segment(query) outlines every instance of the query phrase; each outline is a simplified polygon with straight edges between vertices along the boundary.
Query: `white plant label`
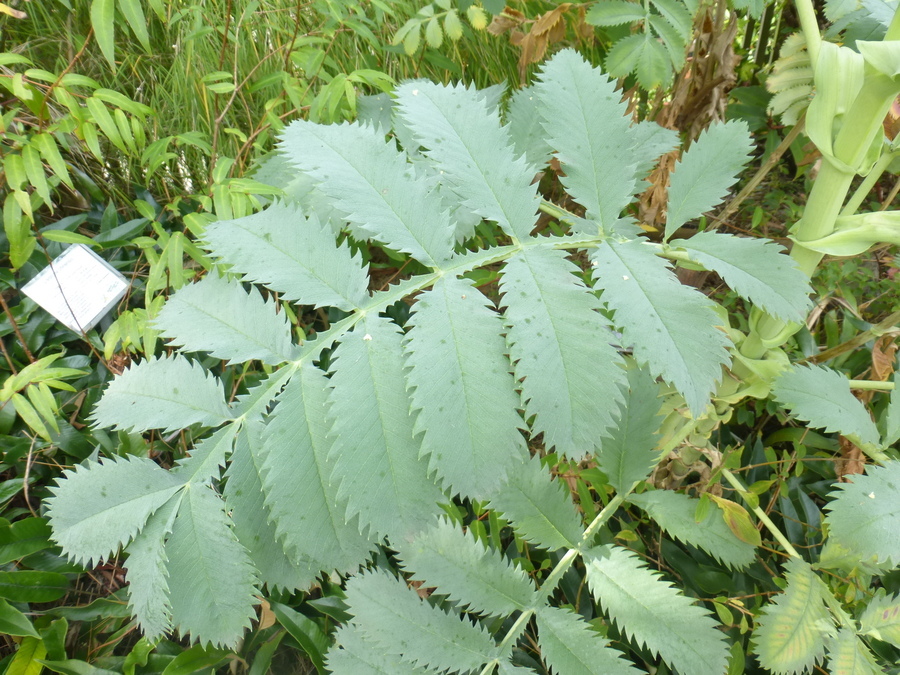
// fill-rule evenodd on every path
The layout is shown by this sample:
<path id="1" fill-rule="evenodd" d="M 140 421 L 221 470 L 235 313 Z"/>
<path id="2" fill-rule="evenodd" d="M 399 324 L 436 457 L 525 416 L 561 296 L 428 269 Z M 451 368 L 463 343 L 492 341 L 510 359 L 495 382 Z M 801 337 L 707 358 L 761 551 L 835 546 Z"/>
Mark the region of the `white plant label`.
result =
<path id="1" fill-rule="evenodd" d="M 85 332 L 91 328 L 123 297 L 129 286 L 126 278 L 84 244 L 76 244 L 69 247 L 48 266 L 22 288 L 22 292 L 31 298 L 68 328 L 79 333 Z"/>

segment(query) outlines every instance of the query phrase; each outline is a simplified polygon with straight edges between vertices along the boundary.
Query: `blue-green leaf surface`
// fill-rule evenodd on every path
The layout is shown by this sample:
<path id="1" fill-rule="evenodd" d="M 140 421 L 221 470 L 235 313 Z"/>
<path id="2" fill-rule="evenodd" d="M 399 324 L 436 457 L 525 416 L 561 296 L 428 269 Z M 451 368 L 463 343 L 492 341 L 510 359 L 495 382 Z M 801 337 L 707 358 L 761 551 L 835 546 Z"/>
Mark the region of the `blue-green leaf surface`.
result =
<path id="1" fill-rule="evenodd" d="M 355 623 L 351 622 L 340 627 L 334 635 L 335 645 L 328 651 L 327 666 L 332 675 L 432 675 L 434 671 L 419 667 L 404 661 L 395 655 L 388 654 L 374 643 L 365 639 L 359 627 Z"/>
<path id="2" fill-rule="evenodd" d="M 555 675 L 638 675 L 639 671 L 621 657 L 621 653 L 608 647 L 608 641 L 592 630 L 584 620 L 573 611 L 549 606 L 538 608 L 536 615 L 539 643 L 543 660 Z"/>

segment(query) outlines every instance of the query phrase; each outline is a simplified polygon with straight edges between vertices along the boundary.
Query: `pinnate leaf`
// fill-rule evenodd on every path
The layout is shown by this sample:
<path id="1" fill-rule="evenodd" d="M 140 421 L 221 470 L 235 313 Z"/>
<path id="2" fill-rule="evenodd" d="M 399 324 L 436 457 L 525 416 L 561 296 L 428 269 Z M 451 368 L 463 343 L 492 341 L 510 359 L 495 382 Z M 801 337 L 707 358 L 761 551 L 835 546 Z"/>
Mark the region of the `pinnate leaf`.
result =
<path id="1" fill-rule="evenodd" d="M 608 647 L 608 642 L 595 632 L 575 613 L 567 609 L 545 606 L 538 610 L 536 616 L 538 631 L 538 638 L 542 658 L 555 675 L 636 675 L 640 672 L 622 658 L 620 653 Z"/>

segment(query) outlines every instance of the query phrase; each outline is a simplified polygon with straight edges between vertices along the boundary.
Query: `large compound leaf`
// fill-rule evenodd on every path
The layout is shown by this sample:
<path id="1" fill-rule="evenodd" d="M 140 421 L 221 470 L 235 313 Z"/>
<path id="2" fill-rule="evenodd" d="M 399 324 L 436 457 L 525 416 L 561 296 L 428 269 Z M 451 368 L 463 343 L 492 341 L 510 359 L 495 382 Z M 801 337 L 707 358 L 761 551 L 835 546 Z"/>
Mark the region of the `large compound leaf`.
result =
<path id="1" fill-rule="evenodd" d="M 672 240 L 671 244 L 685 249 L 692 260 L 717 273 L 740 295 L 749 300 L 769 314 L 787 321 L 802 321 L 811 303 L 809 297 L 811 290 L 808 277 L 799 269 L 791 258 L 783 254 L 781 247 L 766 239 L 743 238 L 714 232 L 701 232 L 686 240 Z"/>
<path id="2" fill-rule="evenodd" d="M 837 631 L 836 635 L 827 641 L 828 649 L 829 671 L 830 675 L 881 675 L 886 671 L 879 666 L 871 652 L 863 641 L 850 628 L 844 627 Z"/>
<path id="3" fill-rule="evenodd" d="M 766 668 L 779 675 L 795 675 L 807 671 L 823 659 L 825 648 L 825 637 L 832 627 L 824 600 L 825 594 L 830 592 L 807 563 L 792 557 L 786 565 L 787 586 L 784 593 L 779 595 L 765 607 L 753 635 L 755 650 L 761 664 Z"/>
<path id="4" fill-rule="evenodd" d="M 856 436 L 860 442 L 877 444 L 879 440 L 878 430 L 865 407 L 851 392 L 847 377 L 836 371 L 822 366 L 811 365 L 793 367 L 776 380 L 773 389 L 775 399 L 791 411 L 793 415 L 815 427 L 831 432 L 838 432 L 846 436 Z"/>
<path id="5" fill-rule="evenodd" d="M 827 518 L 830 536 L 843 546 L 851 550 L 862 560 L 874 559 L 875 563 L 890 562 L 895 566 L 900 564 L 900 476 L 900 461 L 891 461 L 882 466 L 867 465 L 866 475 L 854 474 L 850 483 L 839 483 L 834 500 L 825 506 L 830 512 Z"/>
<path id="6" fill-rule="evenodd" d="M 406 154 L 398 150 L 393 140 L 388 141 L 373 127 L 358 124 L 322 125 L 299 119 L 291 124 L 283 134 L 282 149 L 290 161 L 301 170 L 320 182 L 317 189 L 332 198 L 334 204 L 358 230 L 396 250 L 408 253 L 426 265 L 436 267 L 452 255 L 453 227 L 438 195 L 425 180 L 416 180 L 410 172 Z"/>
<path id="7" fill-rule="evenodd" d="M 331 414 L 333 418 L 331 456 L 334 460 L 333 476 L 340 484 L 337 497 L 348 504 L 348 516 L 359 514 L 361 526 L 398 544 L 435 522 L 443 511 L 438 504 L 448 500 L 427 473 L 427 463 L 419 459 L 421 440 L 415 437 L 409 397 L 403 372 L 404 358 L 399 328 L 390 320 L 371 313 L 349 334 L 344 336 L 334 353 L 332 362 L 334 373 L 331 379 Z"/>
<path id="8" fill-rule="evenodd" d="M 400 657 L 403 661 L 440 671 L 472 671 L 496 657 L 498 651 L 491 636 L 484 628 L 457 615 L 449 614 L 421 599 L 404 581 L 396 579 L 386 571 L 374 571 L 351 578 L 347 585 L 347 601 L 363 636 L 381 649 L 384 654 Z"/>
<path id="9" fill-rule="evenodd" d="M 642 369 L 633 366 L 627 370 L 627 381 L 623 386 L 624 399 L 620 405 L 620 414 L 617 423 L 604 440 L 597 456 L 599 466 L 608 477 L 611 485 L 620 493 L 627 493 L 637 482 L 646 478 L 657 461 L 658 455 L 655 451 L 658 440 L 658 431 L 663 420 L 659 414 L 662 403 L 660 396 L 660 386 Z"/>
<path id="10" fill-rule="evenodd" d="M 723 634 L 717 630 L 716 623 L 708 613 L 647 567 L 638 556 L 619 547 L 604 546 L 589 550 L 585 555 L 588 583 L 594 597 L 623 633 L 661 658 L 680 672 L 696 675 L 720 675 L 726 670 L 729 649 Z"/>
<path id="11" fill-rule="evenodd" d="M 721 365 L 728 363 L 729 357 L 725 347 L 730 343 L 724 333 L 715 327 L 720 321 L 712 302 L 697 290 L 681 285 L 664 260 L 657 257 L 649 247 L 637 240 L 620 243 L 607 241 L 596 248 L 591 257 L 595 266 L 596 286 L 604 291 L 602 300 L 615 311 L 614 323 L 622 329 L 626 343 L 634 345 L 634 353 L 639 363 L 647 363 L 653 376 L 661 376 L 675 385 L 685 398 L 693 414 L 698 416 L 706 408 L 710 395 L 721 376 Z"/>
<path id="12" fill-rule="evenodd" d="M 425 586 L 437 586 L 440 593 L 478 613 L 499 616 L 526 609 L 536 602 L 538 595 L 533 583 L 521 569 L 514 566 L 497 551 L 486 547 L 470 535 L 465 534 L 453 524 L 442 519 L 430 529 L 422 533 L 411 542 L 399 546 L 399 556 L 405 569 L 414 579 L 423 581 Z"/>
<path id="13" fill-rule="evenodd" d="M 483 218 L 495 221 L 510 237 L 526 239 L 534 227 L 540 199 L 536 184 L 532 184 L 534 169 L 522 156 L 517 157 L 508 129 L 502 126 L 499 113 L 483 95 L 462 85 L 445 86 L 424 81 L 413 81 L 401 85 L 396 89 L 398 112 L 404 123 L 413 133 L 415 140 L 426 148 L 425 153 L 442 170 L 444 180 L 454 189 L 465 206 Z"/>
<path id="14" fill-rule="evenodd" d="M 368 557 L 372 544 L 359 531 L 357 520 L 346 517 L 346 503 L 337 499 L 338 484 L 332 479 L 333 462 L 328 459 L 331 443 L 327 437 L 328 381 L 323 372 L 305 363 L 298 373 L 294 375 L 277 398 L 277 403 L 265 428 L 261 452 L 263 457 L 262 476 L 266 502 L 286 551 L 295 558 L 309 560 L 312 567 L 317 570 L 348 572 L 360 564 Z"/>
<path id="15" fill-rule="evenodd" d="M 668 206 L 665 231 L 666 239 L 688 221 L 701 215 L 721 202 L 747 162 L 753 147 L 747 124 L 741 121 L 730 121 L 712 125 L 702 132 L 676 164 L 672 174 L 668 194 Z"/>
<path id="16" fill-rule="evenodd" d="M 294 359 L 296 349 L 291 340 L 291 328 L 285 312 L 277 313 L 277 306 L 273 299 L 264 300 L 254 288 L 247 294 L 240 283 L 221 279 L 213 272 L 199 282 L 182 287 L 168 299 L 154 323 L 164 337 L 172 338 L 175 345 L 180 345 L 182 351 L 205 351 L 216 357 L 234 363 L 257 359 L 268 364 L 275 365 Z"/>
<path id="17" fill-rule="evenodd" d="M 891 643 L 896 647 L 900 647 L 900 594 L 889 596 L 884 589 L 879 589 L 868 605 L 860 618 L 861 632 L 883 641 Z"/>
<path id="18" fill-rule="evenodd" d="M 755 547 L 737 538 L 728 526 L 719 509 L 712 509 L 700 523 L 695 520 L 698 500 L 669 490 L 657 490 L 637 495 L 629 496 L 628 501 L 640 507 L 650 515 L 668 535 L 688 544 L 702 549 L 724 564 L 732 568 L 743 568 L 752 563 L 755 558 Z"/>
<path id="19" fill-rule="evenodd" d="M 335 644 L 329 651 L 327 657 L 327 666 L 332 675 L 433 675 L 434 671 L 425 669 L 403 661 L 397 656 L 388 654 L 371 642 L 365 639 L 357 625 L 353 622 L 342 625 L 334 635 Z"/>
<path id="20" fill-rule="evenodd" d="M 173 623 L 182 635 L 188 632 L 200 643 L 211 643 L 215 646 L 235 646 L 254 616 L 253 606 L 258 592 L 255 586 L 256 572 L 244 548 L 240 545 L 231 529 L 224 502 L 207 486 L 194 484 L 187 486 L 166 547 L 169 559 L 168 576 Z"/>
<path id="21" fill-rule="evenodd" d="M 533 433 L 544 433 L 544 445 L 568 456 L 578 458 L 600 446 L 600 438 L 614 425 L 622 395 L 620 384 L 624 379 L 621 357 L 609 343 L 608 321 L 598 311 L 602 304 L 573 273 L 580 270 L 565 258 L 565 252 L 541 247 L 528 249 L 510 259 L 505 267 L 500 286 L 506 308 L 504 315 L 511 358 L 515 364 L 516 379 L 520 381 L 526 416 L 534 416 Z"/>
<path id="22" fill-rule="evenodd" d="M 231 271 L 242 275 L 243 280 L 262 284 L 280 293 L 284 299 L 318 307 L 333 306 L 346 311 L 358 307 L 367 296 L 368 276 L 360 258 L 353 255 L 346 242 L 337 247 L 331 226 L 312 215 L 308 219 L 295 207 L 277 203 L 264 211 L 236 220 L 215 222 L 207 226 L 204 237 L 213 256 L 230 267 Z"/>
<path id="23" fill-rule="evenodd" d="M 200 365 L 176 354 L 171 357 L 151 358 L 129 368 L 112 380 L 92 413 L 92 420 L 98 426 L 142 432 L 150 429 L 177 430 L 196 424 L 214 427 L 231 418 L 220 383 L 217 378 L 205 371 Z"/>
<path id="24" fill-rule="evenodd" d="M 411 367 L 408 377 L 414 409 L 418 409 L 415 432 L 423 432 L 422 452 L 429 454 L 429 468 L 437 471 L 440 479 L 455 492 L 471 497 L 486 498 L 501 484 L 508 470 L 519 465 L 526 453 L 523 436 L 518 429 L 523 423 L 516 410 L 519 404 L 505 351 L 500 317 L 490 309 L 486 298 L 470 282 L 447 275 L 441 278 L 432 289 L 420 296 L 410 322 L 413 326 L 406 342 L 408 363 Z"/>
<path id="25" fill-rule="evenodd" d="M 491 501 L 491 506 L 503 514 L 512 524 L 520 536 L 525 540 L 552 551 L 562 548 L 573 548 L 580 542 L 583 532 L 580 520 L 575 510 L 567 489 L 560 481 L 551 479 L 548 473 L 541 465 L 538 458 L 525 462 L 521 468 L 512 473 Z"/>
<path id="26" fill-rule="evenodd" d="M 608 642 L 592 629 L 574 611 L 548 606 L 537 609 L 536 617 L 538 632 L 538 638 L 542 658 L 555 675 L 636 675 L 640 672 L 622 658 L 620 653 L 608 647 Z"/>
<path id="27" fill-rule="evenodd" d="M 151 459 L 129 456 L 123 459 L 108 459 L 101 464 L 90 463 L 64 471 L 57 485 L 51 489 L 53 496 L 49 501 L 49 521 L 53 531 L 53 538 L 63 549 L 67 556 L 80 564 L 91 565 L 107 558 L 132 539 L 144 526 L 151 514 L 168 501 L 183 484 L 180 479 L 161 468 Z"/>
<path id="28" fill-rule="evenodd" d="M 557 157 L 564 167 L 565 175 L 561 179 L 569 194 L 585 208 L 587 219 L 596 219 L 607 229 L 611 228 L 632 198 L 636 184 L 633 154 L 634 138 L 629 132 L 630 125 L 625 104 L 614 80 L 589 64 L 574 50 L 563 50 L 545 63 L 535 90 L 539 97 L 539 108 L 549 143 L 556 151 Z"/>

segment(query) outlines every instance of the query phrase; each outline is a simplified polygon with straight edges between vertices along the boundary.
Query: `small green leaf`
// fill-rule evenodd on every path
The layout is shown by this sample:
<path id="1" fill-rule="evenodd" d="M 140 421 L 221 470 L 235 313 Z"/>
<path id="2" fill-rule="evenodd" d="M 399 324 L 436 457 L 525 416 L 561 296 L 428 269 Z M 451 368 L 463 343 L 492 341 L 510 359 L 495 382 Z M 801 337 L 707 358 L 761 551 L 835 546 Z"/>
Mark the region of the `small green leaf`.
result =
<path id="1" fill-rule="evenodd" d="M 54 572 L 27 570 L 17 570 L 9 572 L 0 571 L 0 598 L 19 603 L 48 603 L 59 599 L 69 592 L 69 580 L 62 574 Z"/>
<path id="2" fill-rule="evenodd" d="M 721 510 L 724 521 L 731 532 L 741 541 L 755 547 L 759 547 L 762 543 L 760 533 L 754 525 L 746 509 L 735 502 L 710 494 L 710 498 L 714 501 Z"/>
<path id="3" fill-rule="evenodd" d="M 0 600 L 0 633 L 12 636 L 18 636 L 22 637 L 29 636 L 37 638 L 40 637 L 28 619 L 24 614 L 4 600 Z"/>
<path id="4" fill-rule="evenodd" d="M 114 39 L 115 35 L 115 0 L 92 0 L 90 8 L 90 18 L 95 37 L 103 55 L 109 63 L 113 71 L 116 71 Z"/>
<path id="5" fill-rule="evenodd" d="M 883 641 L 891 643 L 896 647 L 900 647 L 900 594 L 894 595 L 888 595 L 884 589 L 879 589 L 871 600 L 860 618 L 861 632 Z"/>

